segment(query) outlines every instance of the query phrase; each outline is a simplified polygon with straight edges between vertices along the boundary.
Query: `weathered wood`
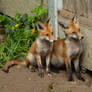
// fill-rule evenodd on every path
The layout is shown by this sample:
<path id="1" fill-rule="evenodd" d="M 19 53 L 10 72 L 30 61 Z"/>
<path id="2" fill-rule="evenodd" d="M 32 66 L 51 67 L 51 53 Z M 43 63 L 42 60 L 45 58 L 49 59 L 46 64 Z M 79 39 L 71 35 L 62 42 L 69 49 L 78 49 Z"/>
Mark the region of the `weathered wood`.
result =
<path id="1" fill-rule="evenodd" d="M 49 12 L 49 16 L 51 16 L 52 20 L 52 24 L 54 32 L 55 39 L 59 38 L 58 37 L 58 29 L 57 16 L 58 18 L 57 11 L 57 0 L 48 0 L 48 6 L 49 10 L 48 8 Z"/>
<path id="2" fill-rule="evenodd" d="M 92 29 L 92 21 L 87 18 L 80 16 L 79 17 L 79 21 L 81 25 L 85 26 L 89 29 Z M 61 10 L 59 13 L 59 15 L 60 15 L 65 18 L 68 19 L 73 19 L 71 18 L 75 15 L 74 14 L 70 12 L 65 10 Z"/>
<path id="3" fill-rule="evenodd" d="M 87 0 L 81 0 L 83 4 L 83 8 L 82 6 L 83 10 L 83 16 L 88 17 L 88 4 Z"/>
<path id="4" fill-rule="evenodd" d="M 74 12 L 75 12 L 74 5 L 74 1 L 76 0 L 67 0 L 69 1 L 68 6 L 69 6 L 68 9 L 69 11 Z"/>
<path id="5" fill-rule="evenodd" d="M 41 0 L 41 4 L 43 7 L 44 2 L 45 1 Z"/>
<path id="6" fill-rule="evenodd" d="M 83 51 L 82 60 L 82 66 L 86 68 L 91 71 L 92 71 L 92 30 L 90 30 L 84 27 L 81 27 L 81 31 L 84 36 L 83 45 L 84 53 Z"/>
<path id="7" fill-rule="evenodd" d="M 63 7 L 63 0 L 57 0 L 57 5 L 58 3 L 57 8 L 59 10 L 61 10 Z"/>
<path id="8" fill-rule="evenodd" d="M 83 10 L 83 4 L 82 0 L 81 1 L 79 0 L 74 0 L 74 9 L 76 14 L 79 15 L 83 16 L 84 11 Z"/>
<path id="9" fill-rule="evenodd" d="M 63 0 L 63 9 L 64 9 L 71 12 L 75 12 L 74 5 L 75 0 Z"/>
<path id="10" fill-rule="evenodd" d="M 88 0 L 88 18 L 92 19 L 92 0 Z"/>
<path id="11" fill-rule="evenodd" d="M 64 3 L 63 7 L 64 5 L 63 9 L 67 10 L 67 11 L 75 13 L 76 11 L 78 15 L 88 17 L 86 18 L 92 19 L 92 6 L 91 8 L 92 4 L 92 0 L 63 0 L 63 5 Z M 76 8 L 75 9 L 75 7 L 76 7 Z"/>
<path id="12" fill-rule="evenodd" d="M 85 0 L 77 0 L 79 1 L 79 5 L 77 6 L 80 14 L 78 15 L 84 16 L 84 6 L 83 1 Z"/>
<path id="13" fill-rule="evenodd" d="M 67 5 L 68 1 L 69 0 L 63 0 L 63 9 L 67 10 L 67 9 L 68 3 Z"/>

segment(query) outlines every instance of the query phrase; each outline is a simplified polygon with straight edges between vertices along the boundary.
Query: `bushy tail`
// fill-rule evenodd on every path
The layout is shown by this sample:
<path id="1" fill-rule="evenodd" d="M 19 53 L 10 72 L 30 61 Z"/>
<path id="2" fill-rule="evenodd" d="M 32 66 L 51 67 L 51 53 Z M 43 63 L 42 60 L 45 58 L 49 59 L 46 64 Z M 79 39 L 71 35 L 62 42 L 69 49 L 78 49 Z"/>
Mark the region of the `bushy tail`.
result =
<path id="1" fill-rule="evenodd" d="M 9 72 L 9 68 L 14 65 L 26 66 L 27 65 L 25 61 L 19 60 L 10 60 L 12 61 L 8 61 L 3 65 L 2 70 L 3 71 L 8 73 Z"/>

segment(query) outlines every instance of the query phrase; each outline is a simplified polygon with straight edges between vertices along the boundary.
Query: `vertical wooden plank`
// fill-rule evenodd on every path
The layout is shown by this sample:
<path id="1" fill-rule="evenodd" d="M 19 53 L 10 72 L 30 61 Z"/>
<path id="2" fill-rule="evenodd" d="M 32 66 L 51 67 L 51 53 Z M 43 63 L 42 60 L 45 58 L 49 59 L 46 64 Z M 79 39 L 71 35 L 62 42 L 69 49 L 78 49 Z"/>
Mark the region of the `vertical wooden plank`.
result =
<path id="1" fill-rule="evenodd" d="M 62 10 L 63 8 L 63 1 L 65 0 L 57 0 L 58 4 L 57 2 L 58 6 L 58 11 Z M 60 34 L 62 33 L 60 31 L 62 30 L 63 32 L 62 28 L 61 30 L 59 24 L 58 27 L 58 38 L 62 37 L 61 36 Z M 59 19 L 59 18 L 58 17 L 58 19 Z M 60 30 L 59 31 L 59 29 L 60 29 Z"/>
<path id="2" fill-rule="evenodd" d="M 74 4 L 75 10 L 75 11 L 79 17 L 80 15 L 83 16 L 84 12 L 83 8 L 84 9 L 83 1 L 81 0 L 82 1 L 78 0 L 75 0 L 75 6 Z"/>
<path id="3" fill-rule="evenodd" d="M 70 4 L 71 0 L 67 0 L 66 7 L 68 11 L 72 11 L 70 9 Z"/>
<path id="4" fill-rule="evenodd" d="M 68 4 L 68 9 L 69 11 L 74 13 L 75 12 L 74 7 L 74 1 L 76 0 L 67 0 L 69 1 Z"/>
<path id="5" fill-rule="evenodd" d="M 71 12 L 74 12 L 74 1 L 76 0 L 63 0 L 63 9 L 67 10 Z"/>
<path id="6" fill-rule="evenodd" d="M 63 0 L 63 9 L 67 10 L 68 9 L 67 5 L 68 7 L 68 0 Z"/>
<path id="7" fill-rule="evenodd" d="M 88 17 L 88 1 L 86 0 L 79 0 L 80 4 L 79 9 L 80 15 L 83 16 Z"/>
<path id="8" fill-rule="evenodd" d="M 44 1 L 42 0 L 41 1 L 41 5 L 43 6 Z"/>
<path id="9" fill-rule="evenodd" d="M 51 15 L 52 20 L 52 24 L 55 38 L 56 40 L 58 37 L 58 29 L 57 16 L 58 18 L 57 11 L 57 0 L 48 0 L 48 7 L 49 13 L 48 11 L 49 15 L 50 17 Z"/>
<path id="10" fill-rule="evenodd" d="M 76 6 L 77 8 L 76 9 L 77 15 L 81 15 L 80 8 L 81 4 L 80 6 L 80 0 L 76 0 Z"/>
<path id="11" fill-rule="evenodd" d="M 84 14 L 84 5 L 83 1 L 85 0 L 71 0 L 71 4 L 72 3 L 70 7 L 71 11 L 69 12 L 72 12 L 78 15 L 79 15 L 83 16 Z"/>
<path id="12" fill-rule="evenodd" d="M 83 15 L 84 17 L 88 17 L 88 5 L 87 0 L 82 0 L 83 4 L 83 9 L 84 7 L 83 11 Z"/>
<path id="13" fill-rule="evenodd" d="M 63 7 L 63 1 L 65 0 L 57 0 L 57 2 L 58 6 L 57 4 L 58 10 L 61 10 Z"/>
<path id="14" fill-rule="evenodd" d="M 43 7 L 47 8 L 48 6 L 48 0 L 41 0 L 41 4 L 43 4 Z"/>
<path id="15" fill-rule="evenodd" d="M 91 19 L 92 19 L 92 0 L 88 0 L 88 18 Z"/>
<path id="16" fill-rule="evenodd" d="M 83 1 L 85 0 L 80 0 L 80 15 L 83 16 L 84 16 L 84 5 Z"/>
<path id="17" fill-rule="evenodd" d="M 63 0 L 63 9 L 65 9 L 66 0 Z"/>

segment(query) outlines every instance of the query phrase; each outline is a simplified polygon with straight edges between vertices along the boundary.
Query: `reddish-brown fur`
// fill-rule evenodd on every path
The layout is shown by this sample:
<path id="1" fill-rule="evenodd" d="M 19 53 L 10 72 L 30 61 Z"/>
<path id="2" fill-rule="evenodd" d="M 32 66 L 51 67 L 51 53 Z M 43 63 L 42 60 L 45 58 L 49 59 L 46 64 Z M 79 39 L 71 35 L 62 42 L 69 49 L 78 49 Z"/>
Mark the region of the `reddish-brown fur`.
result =
<path id="1" fill-rule="evenodd" d="M 51 64 L 56 67 L 62 67 L 65 63 L 66 67 L 66 68 L 69 74 L 69 79 L 71 82 L 72 78 L 72 71 L 71 64 L 73 61 L 75 68 L 76 74 L 78 78 L 78 79 L 83 80 L 85 80 L 81 77 L 80 73 L 79 64 L 79 58 L 82 52 L 82 47 L 81 40 L 83 37 L 83 35 L 81 34 L 78 21 L 76 17 L 74 17 L 72 21 L 69 23 L 67 27 L 66 27 L 62 24 L 59 22 L 59 23 L 63 28 L 64 26 L 64 32 L 66 36 L 65 38 L 56 40 L 56 42 L 54 42 L 53 46 L 53 50 L 51 54 Z"/>

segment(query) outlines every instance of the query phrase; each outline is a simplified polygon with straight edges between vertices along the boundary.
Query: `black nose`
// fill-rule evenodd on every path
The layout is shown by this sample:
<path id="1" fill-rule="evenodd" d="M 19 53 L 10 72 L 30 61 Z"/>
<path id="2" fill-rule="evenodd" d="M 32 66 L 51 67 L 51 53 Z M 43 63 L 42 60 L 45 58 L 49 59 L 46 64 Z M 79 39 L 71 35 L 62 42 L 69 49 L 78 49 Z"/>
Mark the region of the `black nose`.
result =
<path id="1" fill-rule="evenodd" d="M 55 42 L 56 42 L 56 40 L 52 41 Z"/>
<path id="2" fill-rule="evenodd" d="M 80 38 L 83 39 L 85 37 L 83 36 Z"/>

